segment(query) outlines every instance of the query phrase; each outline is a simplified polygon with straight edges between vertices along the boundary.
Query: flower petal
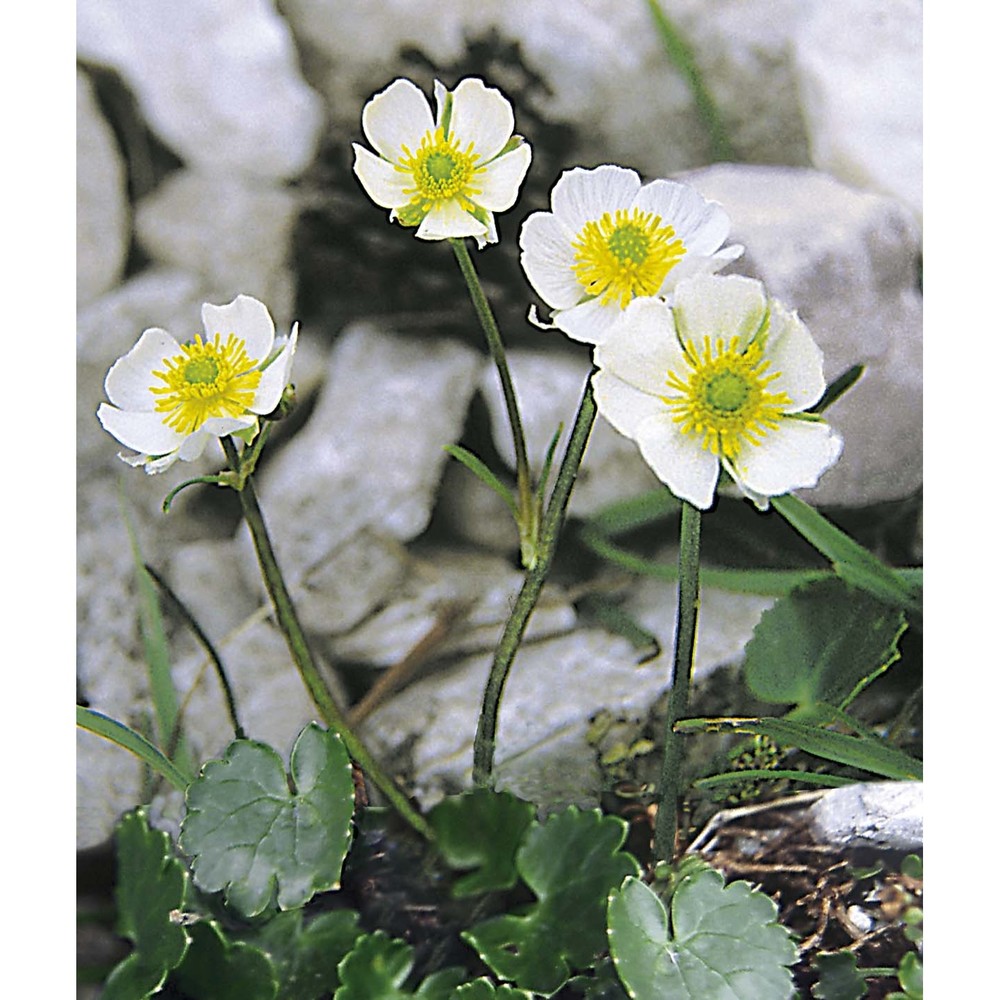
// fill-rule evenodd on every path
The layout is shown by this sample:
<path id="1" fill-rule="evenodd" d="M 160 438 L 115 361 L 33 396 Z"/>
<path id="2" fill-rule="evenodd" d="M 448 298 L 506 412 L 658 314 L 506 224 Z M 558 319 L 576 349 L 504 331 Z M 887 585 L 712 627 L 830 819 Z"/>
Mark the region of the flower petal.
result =
<path id="1" fill-rule="evenodd" d="M 629 303 L 609 338 L 594 349 L 595 364 L 612 372 L 638 389 L 658 397 L 671 394 L 667 384 L 668 373 L 676 372 L 685 377 L 688 363 L 677 336 L 670 307 L 661 300 L 653 298 L 638 298 Z"/>
<path id="2" fill-rule="evenodd" d="M 122 444 L 145 455 L 159 455 L 174 451 L 182 444 L 186 436 L 166 425 L 162 414 L 154 412 L 125 411 L 103 402 L 98 408 L 97 416 L 103 427 Z"/>
<path id="3" fill-rule="evenodd" d="M 744 253 L 744 246 L 737 244 L 732 244 L 721 249 L 709 256 L 688 253 L 683 256 L 678 264 L 669 271 L 660 290 L 660 294 L 673 290 L 681 281 L 699 274 L 712 274 L 722 269 L 734 260 L 738 259 Z"/>
<path id="4" fill-rule="evenodd" d="M 575 238 L 587 221 L 599 219 L 604 213 L 630 207 L 641 186 L 639 175 L 633 170 L 614 165 L 606 164 L 592 169 L 574 168 L 563 173 L 553 188 L 551 198 L 553 213 Z"/>
<path id="5" fill-rule="evenodd" d="M 362 114 L 362 126 L 365 134 L 377 152 L 385 159 L 393 163 L 399 162 L 405 155 L 401 149 L 405 144 L 413 154 L 426 133 L 433 132 L 435 125 L 429 104 L 423 93 L 410 80 L 399 78 L 365 104 Z"/>
<path id="6" fill-rule="evenodd" d="M 162 370 L 167 359 L 175 357 L 181 353 L 180 344 L 164 330 L 157 327 L 145 330 L 137 343 L 110 368 L 105 380 L 105 390 L 109 400 L 116 406 L 128 411 L 153 411 L 156 399 L 150 389 L 162 382 L 153 375 L 154 370 Z"/>
<path id="7" fill-rule="evenodd" d="M 567 232 L 551 212 L 535 212 L 526 219 L 522 226 L 519 240 L 522 251 L 520 258 L 522 268 L 534 289 L 549 306 L 559 309 L 566 309 L 578 303 L 583 293 L 583 289 L 572 269 L 576 258 Z"/>
<path id="8" fill-rule="evenodd" d="M 682 433 L 670 413 L 665 409 L 645 420 L 637 427 L 636 438 L 642 455 L 653 471 L 670 489 L 677 496 L 704 510 L 712 505 L 719 474 L 719 461 L 713 454 L 701 446 L 698 440 Z"/>
<path id="9" fill-rule="evenodd" d="M 461 208 L 457 201 L 453 199 L 435 204 L 421 223 L 415 235 L 419 238 L 427 240 L 436 240 L 474 236 L 479 237 L 489 233 L 488 227 Z"/>
<path id="10" fill-rule="evenodd" d="M 298 324 L 296 323 L 286 344 L 279 354 L 263 372 L 253 402 L 248 409 L 257 414 L 267 414 L 274 410 L 278 405 L 290 378 L 291 366 L 297 344 Z"/>
<path id="11" fill-rule="evenodd" d="M 456 138 L 463 152 L 471 142 L 473 151 L 480 157 L 480 162 L 492 159 L 501 151 L 513 134 L 514 124 L 514 115 L 512 106 L 499 90 L 485 86 L 482 80 L 477 78 L 466 78 L 461 81 L 452 93 L 452 107 L 448 134 Z"/>
<path id="12" fill-rule="evenodd" d="M 202 319 L 207 339 L 211 340 L 219 332 L 223 344 L 230 332 L 244 340 L 247 353 L 255 365 L 261 363 L 270 353 L 274 342 L 275 330 L 270 314 L 264 304 L 251 296 L 239 295 L 231 302 L 221 306 L 206 303 L 202 307 Z"/>
<path id="13" fill-rule="evenodd" d="M 822 353 L 806 326 L 794 312 L 788 310 L 776 300 L 770 300 L 771 312 L 765 354 L 770 363 L 769 373 L 781 373 L 770 385 L 768 391 L 776 393 L 784 391 L 792 401 L 792 405 L 787 408 L 787 412 L 798 412 L 811 406 L 819 400 L 825 389 Z"/>
<path id="14" fill-rule="evenodd" d="M 384 208 L 400 208 L 408 203 L 415 185 L 411 174 L 397 168 L 386 160 L 376 156 L 355 142 L 353 148 L 355 153 L 354 172 L 368 196 L 378 205 Z"/>
<path id="15" fill-rule="evenodd" d="M 758 331 L 764 318 L 767 304 L 763 286 L 759 281 L 735 275 L 724 276 L 698 275 L 679 283 L 674 293 L 674 317 L 678 331 L 687 343 L 695 342 L 699 347 L 706 336 L 714 340 L 720 336 L 726 342 L 735 335 L 746 343 Z"/>
<path id="16" fill-rule="evenodd" d="M 639 426 L 646 419 L 666 410 L 662 400 L 643 392 L 605 369 L 594 373 L 592 380 L 596 405 L 599 413 L 621 434 L 634 440 Z"/>
<path id="17" fill-rule="evenodd" d="M 515 149 L 491 161 L 477 177 L 476 182 L 481 191 L 473 198 L 477 204 L 493 212 L 501 212 L 510 209 L 517 199 L 520 188 L 531 161 L 531 148 L 527 143 L 523 143 Z"/>
<path id="18" fill-rule="evenodd" d="M 743 448 L 732 462 L 733 472 L 739 485 L 764 496 L 777 496 L 796 489 L 815 486 L 823 472 L 836 461 L 842 451 L 843 441 L 825 422 L 789 417 L 781 420 L 779 427 L 769 432 L 760 444 Z"/>
<path id="19" fill-rule="evenodd" d="M 646 211 L 652 211 L 661 217 L 663 223 L 673 227 L 677 236 L 681 238 L 689 254 L 708 255 L 717 250 L 728 237 L 731 223 L 728 216 L 718 203 L 708 201 L 688 184 L 660 179 L 647 183 L 635 197 L 635 206 Z"/>
<path id="20" fill-rule="evenodd" d="M 616 322 L 621 318 L 622 310 L 616 301 L 605 305 L 595 298 L 563 311 L 553 314 L 552 323 L 574 340 L 592 344 L 603 344 L 611 335 Z"/>

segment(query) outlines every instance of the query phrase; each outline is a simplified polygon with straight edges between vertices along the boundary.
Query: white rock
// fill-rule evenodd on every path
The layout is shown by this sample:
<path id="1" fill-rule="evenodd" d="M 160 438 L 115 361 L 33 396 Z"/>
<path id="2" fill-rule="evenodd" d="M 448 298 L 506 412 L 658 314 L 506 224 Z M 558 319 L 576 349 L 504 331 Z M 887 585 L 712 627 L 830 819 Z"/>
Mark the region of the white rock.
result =
<path id="1" fill-rule="evenodd" d="M 732 240 L 746 245 L 745 255 L 729 269 L 762 279 L 771 295 L 798 311 L 824 352 L 824 371 L 829 382 L 858 362 L 867 366 L 863 378 L 825 413 L 833 426 L 843 435 L 846 447 L 838 463 L 823 476 L 817 488 L 802 493 L 810 503 L 861 506 L 911 495 L 922 483 L 922 298 L 916 286 L 921 237 L 915 218 L 905 206 L 885 196 L 859 191 L 814 170 L 721 164 L 683 176 L 704 195 L 721 203 L 732 219 Z"/>
<path id="2" fill-rule="evenodd" d="M 254 177 L 282 179 L 298 176 L 313 157 L 323 117 L 320 99 L 302 80 L 290 31 L 269 0 L 219 0 L 213 3 L 162 3 L 157 0 L 84 0 L 77 7 L 77 44 L 80 57 L 116 68 L 134 92 L 150 125 L 189 165 L 221 173 L 233 171 Z"/>
<path id="3" fill-rule="evenodd" d="M 120 817 L 140 803 L 144 785 L 144 765 L 129 752 L 92 733 L 77 729 L 76 840 L 78 850 L 98 845 L 110 837 Z"/>
<path id="4" fill-rule="evenodd" d="M 400 543 L 412 540 L 426 528 L 445 460 L 444 445 L 458 440 L 483 361 L 478 352 L 455 341 L 397 337 L 367 324 L 347 327 L 331 351 L 327 381 L 306 426 L 266 467 L 260 477 L 261 501 L 278 556 L 306 627 L 327 635 L 346 630 L 370 613 L 402 578 L 406 555 Z M 255 560 L 244 560 L 250 580 L 259 581 Z"/>
<path id="5" fill-rule="evenodd" d="M 518 398 L 529 458 L 536 481 L 552 436 L 561 422 L 564 426 L 548 483 L 553 483 L 573 429 L 576 412 L 592 368 L 587 351 L 571 354 L 562 351 L 516 349 L 508 352 L 508 365 Z M 619 434 L 599 416 L 595 422 L 567 510 L 578 516 L 587 516 L 611 502 L 635 496 L 661 485 L 642 458 L 633 442 Z M 495 367 L 491 366 L 483 371 L 481 388 L 490 413 L 494 445 L 511 469 L 514 465 L 514 453 L 508 417 Z"/>
<path id="6" fill-rule="evenodd" d="M 254 296 L 267 305 L 279 330 L 287 330 L 293 318 L 295 283 L 289 265 L 293 228 L 298 215 L 296 197 L 288 190 L 236 174 L 225 175 L 182 170 L 171 175 L 136 207 L 136 232 L 141 246 L 157 262 L 197 273 L 202 278 L 207 302 L 227 303 L 240 293 Z"/>
<path id="7" fill-rule="evenodd" d="M 461 59 L 467 41 L 492 31 L 519 44 L 525 64 L 543 78 L 551 90 L 544 109 L 554 120 L 579 124 L 580 160 L 593 163 L 619 161 L 651 174 L 661 174 L 704 163 L 711 157 L 708 137 L 685 79 L 667 58 L 645 3 L 623 5 L 612 0 L 581 0 L 571 5 L 550 0 L 485 0 L 473 5 L 385 0 L 378 9 L 350 12 L 333 0 L 290 0 L 282 6 L 295 30 L 328 61 L 320 84 L 340 122 L 360 129 L 360 109 L 366 99 L 400 73 L 399 49 L 413 46 L 443 66 Z M 707 5 L 698 0 L 672 4 L 670 12 L 690 44 L 741 155 L 757 160 L 808 163 L 804 126 L 796 103 L 788 45 L 798 11 L 797 0 L 728 0 Z"/>
<path id="8" fill-rule="evenodd" d="M 494 649 L 525 575 L 503 559 L 477 552 L 417 544 L 411 551 L 406 577 L 393 594 L 391 603 L 364 621 L 358 628 L 330 640 L 329 647 L 336 657 L 383 666 L 396 664 L 422 640 L 451 609 L 461 609 L 452 626 L 434 647 L 435 658 Z M 573 629 L 576 615 L 560 587 L 549 583 L 542 594 L 525 632 L 526 641 Z"/>
<path id="9" fill-rule="evenodd" d="M 113 134 L 96 103 L 91 85 L 85 75 L 77 72 L 77 303 L 83 305 L 107 291 L 119 280 L 127 257 L 130 225 L 124 166 Z"/>
<path id="10" fill-rule="evenodd" d="M 922 30 L 923 4 L 918 0 L 843 0 L 837 3 L 818 2 L 805 5 L 794 36 L 793 57 L 813 164 L 846 182 L 893 196 L 908 206 L 918 218 L 922 216 Z"/>
<path id="11" fill-rule="evenodd" d="M 446 465 L 439 492 L 435 515 L 449 536 L 483 550 L 509 556 L 517 552 L 519 546 L 518 531 L 511 512 L 502 498 L 456 460 Z M 503 470 L 493 469 L 499 475 Z"/>
<path id="12" fill-rule="evenodd" d="M 819 842 L 841 847 L 860 847 L 883 848 L 904 851 L 918 851 L 923 849 L 923 783 L 914 781 L 855 783 L 831 790 L 809 808 L 809 821 L 814 836 Z"/>

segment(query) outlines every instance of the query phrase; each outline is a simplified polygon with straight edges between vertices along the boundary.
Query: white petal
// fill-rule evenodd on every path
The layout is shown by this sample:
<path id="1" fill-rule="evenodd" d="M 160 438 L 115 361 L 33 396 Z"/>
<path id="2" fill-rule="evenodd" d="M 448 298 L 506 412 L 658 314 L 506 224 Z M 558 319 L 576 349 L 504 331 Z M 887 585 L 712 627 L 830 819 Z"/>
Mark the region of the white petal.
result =
<path id="1" fill-rule="evenodd" d="M 551 199 L 553 212 L 559 220 L 575 237 L 587 221 L 597 220 L 605 213 L 630 207 L 640 188 L 640 177 L 635 171 L 614 165 L 603 165 L 592 169 L 574 168 L 563 173 L 553 188 Z"/>
<path id="2" fill-rule="evenodd" d="M 166 425 L 162 413 L 146 412 L 124 411 L 102 402 L 98 409 L 97 416 L 103 427 L 122 444 L 145 455 L 158 455 L 174 451 L 182 444 L 186 436 Z"/>
<path id="3" fill-rule="evenodd" d="M 152 374 L 156 370 L 163 370 L 165 360 L 178 356 L 181 352 L 180 344 L 166 331 L 158 328 L 152 328 L 144 331 L 139 340 L 127 354 L 117 360 L 108 373 L 105 380 L 105 390 L 109 400 L 121 409 L 133 411 L 153 411 L 156 398 L 150 390 L 154 385 L 162 386 L 163 382 Z"/>
<path id="4" fill-rule="evenodd" d="M 607 370 L 600 370 L 591 377 L 598 412 L 621 434 L 635 440 L 639 425 L 648 418 L 667 410 L 662 400 L 641 391 L 616 376 Z"/>
<path id="5" fill-rule="evenodd" d="M 725 267 L 743 254 L 744 247 L 738 244 L 734 244 L 724 248 L 709 256 L 687 253 L 681 259 L 667 274 L 661 287 L 660 294 L 673 290 L 681 281 L 699 274 L 713 274 Z"/>
<path id="6" fill-rule="evenodd" d="M 496 156 L 512 136 L 514 127 L 514 114 L 511 104 L 498 89 L 486 87 L 482 80 L 477 78 L 466 78 L 459 83 L 452 95 L 452 108 L 448 135 L 456 138 L 461 149 L 465 151 L 471 142 L 473 152 L 479 156 L 481 161 L 489 160 Z"/>
<path id="7" fill-rule="evenodd" d="M 401 148 L 407 145 L 411 154 L 415 153 L 424 135 L 434 130 L 435 124 L 428 101 L 422 92 L 408 79 L 397 79 L 368 102 L 362 112 L 362 124 L 364 132 L 374 148 L 383 158 L 395 163 L 405 156 Z"/>
<path id="8" fill-rule="evenodd" d="M 261 379 L 252 404 L 247 408 L 255 413 L 262 414 L 270 413 L 276 408 L 289 381 L 292 361 L 297 344 L 298 324 L 294 324 L 289 341 L 281 352 L 262 373 Z"/>
<path id="9" fill-rule="evenodd" d="M 487 226 L 485 233 L 475 235 L 478 250 L 483 250 L 486 245 L 499 243 L 499 237 L 494 216 L 492 212 L 486 212 Z"/>
<path id="10" fill-rule="evenodd" d="M 372 153 L 355 143 L 353 147 L 355 154 L 354 171 L 368 196 L 378 205 L 385 208 L 399 208 L 407 204 L 415 187 L 413 176 L 408 172 L 398 169 L 394 165 Z"/>
<path id="11" fill-rule="evenodd" d="M 429 240 L 436 240 L 474 236 L 481 236 L 488 233 L 488 227 L 461 208 L 455 199 L 436 204 L 423 220 L 415 235 L 419 238 Z"/>
<path id="12" fill-rule="evenodd" d="M 616 301 L 604 306 L 599 299 L 592 299 L 571 308 L 553 314 L 552 319 L 553 323 L 571 338 L 584 343 L 597 344 L 603 343 L 611 336 L 613 328 L 622 315 L 622 310 Z"/>
<path id="13" fill-rule="evenodd" d="M 239 295 L 231 303 L 221 306 L 205 303 L 202 308 L 202 318 L 207 339 L 212 340 L 216 333 L 221 334 L 221 343 L 225 343 L 227 336 L 231 333 L 244 340 L 247 353 L 255 364 L 262 362 L 270 353 L 274 342 L 275 328 L 267 308 L 255 298 L 245 295 Z"/>
<path id="14" fill-rule="evenodd" d="M 781 419 L 780 426 L 767 434 L 760 445 L 744 447 L 732 463 L 737 483 L 762 496 L 777 496 L 796 489 L 815 486 L 821 474 L 837 460 L 842 449 L 842 439 L 824 422 L 790 418 Z"/>
<path id="15" fill-rule="evenodd" d="M 203 453 L 209 441 L 218 436 L 209 433 L 204 426 L 188 436 L 177 453 L 181 460 L 190 462 L 199 458 Z"/>
<path id="16" fill-rule="evenodd" d="M 699 275 L 679 283 L 674 293 L 674 315 L 678 331 L 686 341 L 700 346 L 707 335 L 714 342 L 719 336 L 727 343 L 734 335 L 747 342 L 760 327 L 766 311 L 766 298 L 762 284 L 758 281 L 740 276 Z"/>
<path id="17" fill-rule="evenodd" d="M 638 298 L 629 303 L 609 338 L 595 348 L 594 363 L 602 368 L 606 368 L 638 389 L 656 396 L 672 394 L 667 385 L 667 378 L 671 371 L 686 379 L 689 366 L 676 334 L 671 309 L 661 300 L 653 298 Z"/>
<path id="18" fill-rule="evenodd" d="M 482 173 L 478 174 L 475 182 L 481 191 L 473 198 L 477 204 L 493 212 L 501 212 L 510 209 L 517 199 L 521 185 L 531 161 L 531 147 L 523 142 L 519 147 L 490 162 Z"/>
<path id="19" fill-rule="evenodd" d="M 520 232 L 521 265 L 529 281 L 536 291 L 549 306 L 559 309 L 566 309 L 578 303 L 583 293 L 583 288 L 572 269 L 576 257 L 567 232 L 551 212 L 535 212 L 524 221 Z"/>
<path id="20" fill-rule="evenodd" d="M 636 207 L 658 214 L 664 224 L 672 226 L 677 236 L 681 238 L 687 251 L 699 255 L 709 255 L 719 248 L 729 235 L 730 227 L 729 217 L 717 203 L 706 201 L 691 185 L 665 180 L 656 180 L 644 186 L 635 199 Z"/>
<path id="21" fill-rule="evenodd" d="M 825 388 L 822 353 L 805 325 L 796 314 L 788 310 L 777 301 L 771 300 L 771 317 L 764 356 L 771 362 L 767 373 L 780 373 L 780 377 L 774 380 L 768 387 L 768 391 L 775 393 L 784 391 L 793 401 L 787 412 L 797 412 L 808 408 L 819 400 Z"/>
<path id="22" fill-rule="evenodd" d="M 698 439 L 682 433 L 668 411 L 664 409 L 659 413 L 644 420 L 637 429 L 636 439 L 641 453 L 653 471 L 677 497 L 687 500 L 701 509 L 707 509 L 712 505 L 719 473 L 719 462 L 713 454 L 702 447 Z"/>

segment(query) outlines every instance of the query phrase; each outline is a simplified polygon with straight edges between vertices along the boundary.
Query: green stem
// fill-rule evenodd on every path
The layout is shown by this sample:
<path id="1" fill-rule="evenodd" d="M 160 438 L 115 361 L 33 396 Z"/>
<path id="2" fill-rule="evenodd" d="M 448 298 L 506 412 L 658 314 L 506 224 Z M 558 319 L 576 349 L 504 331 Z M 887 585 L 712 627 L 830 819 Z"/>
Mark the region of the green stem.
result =
<path id="1" fill-rule="evenodd" d="M 497 323 L 480 282 L 467 246 L 463 239 L 450 239 L 451 244 L 487 340 L 488 347 L 499 376 L 512 433 L 520 509 L 522 521 L 519 526 L 523 543 L 526 530 L 533 541 L 534 501 L 525 440 L 516 395 L 507 363 L 504 346 Z"/>
<path id="2" fill-rule="evenodd" d="M 552 563 L 569 499 L 596 414 L 591 378 L 588 376 L 571 435 L 540 528 L 537 561 L 526 572 L 524 581 L 497 647 L 485 689 L 474 745 L 473 780 L 477 786 L 485 786 L 491 783 L 496 742 L 497 717 L 502 693 L 514 659 Z"/>
<path id="3" fill-rule="evenodd" d="M 315 663 L 277 561 L 256 494 L 252 477 L 247 477 L 244 487 L 238 491 L 244 515 L 251 532 L 263 577 L 274 607 L 278 623 L 285 636 L 290 653 L 312 699 L 327 726 L 339 734 L 351 756 L 410 825 L 429 840 L 433 835 L 428 824 L 389 776 L 385 774 L 361 740 L 351 729 Z M 222 438 L 222 444 L 234 473 L 240 470 L 240 455 L 232 438 Z"/>
<path id="4" fill-rule="evenodd" d="M 664 754 L 659 787 L 659 803 L 655 827 L 654 850 L 658 860 L 670 861 L 674 856 L 681 779 L 682 735 L 674 731 L 674 724 L 687 713 L 692 673 L 699 604 L 699 576 L 701 511 L 685 500 L 681 507 L 677 624 L 671 682 L 664 733 Z"/>

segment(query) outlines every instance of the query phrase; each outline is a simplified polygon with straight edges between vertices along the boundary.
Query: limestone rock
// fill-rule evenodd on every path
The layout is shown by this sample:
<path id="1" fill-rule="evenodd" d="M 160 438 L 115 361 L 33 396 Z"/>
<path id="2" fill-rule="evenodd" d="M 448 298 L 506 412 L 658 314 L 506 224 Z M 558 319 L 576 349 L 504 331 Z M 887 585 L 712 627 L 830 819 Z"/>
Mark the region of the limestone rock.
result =
<path id="1" fill-rule="evenodd" d="M 111 288 L 120 278 L 128 252 L 130 223 L 125 182 L 125 169 L 113 134 L 96 103 L 91 85 L 85 75 L 77 72 L 77 301 L 81 305 L 91 301 Z"/>
<path id="2" fill-rule="evenodd" d="M 916 221 L 907 207 L 885 196 L 859 191 L 815 170 L 721 164 L 684 175 L 702 194 L 721 203 L 732 219 L 732 241 L 744 244 L 747 252 L 730 269 L 761 279 L 771 295 L 797 310 L 824 352 L 824 372 L 830 382 L 857 362 L 867 366 L 863 378 L 825 413 L 832 425 L 844 436 L 845 446 L 839 462 L 825 474 L 816 488 L 802 493 L 810 503 L 859 506 L 900 499 L 913 493 L 922 483 L 922 298 L 916 284 L 921 241 Z"/>
<path id="3" fill-rule="evenodd" d="M 219 173 L 234 172 L 257 178 L 288 179 L 301 173 L 313 156 L 323 117 L 320 99 L 304 82 L 298 72 L 297 55 L 289 28 L 268 0 L 223 0 L 209 4 L 161 3 L 156 0 L 84 0 L 77 6 L 77 44 L 80 57 L 116 68 L 134 92 L 152 129 L 190 165 Z"/>
<path id="4" fill-rule="evenodd" d="M 797 26 L 792 49 L 797 83 L 807 128 L 812 164 L 850 184 L 887 194 L 904 203 L 918 218 L 922 216 L 922 30 L 923 4 L 918 0 L 846 0 L 833 4 L 823 2 L 807 4 Z"/>
<path id="5" fill-rule="evenodd" d="M 400 543 L 410 541 L 426 528 L 446 456 L 442 446 L 458 439 L 483 360 L 477 352 L 455 341 L 399 337 L 371 325 L 357 324 L 344 330 L 331 352 L 327 380 L 305 428 L 265 467 L 259 482 L 261 501 L 281 564 L 306 628 L 328 635 L 351 628 L 379 605 L 404 574 L 405 554 Z M 259 587 L 259 574 L 254 559 L 244 559 L 248 575 Z"/>

